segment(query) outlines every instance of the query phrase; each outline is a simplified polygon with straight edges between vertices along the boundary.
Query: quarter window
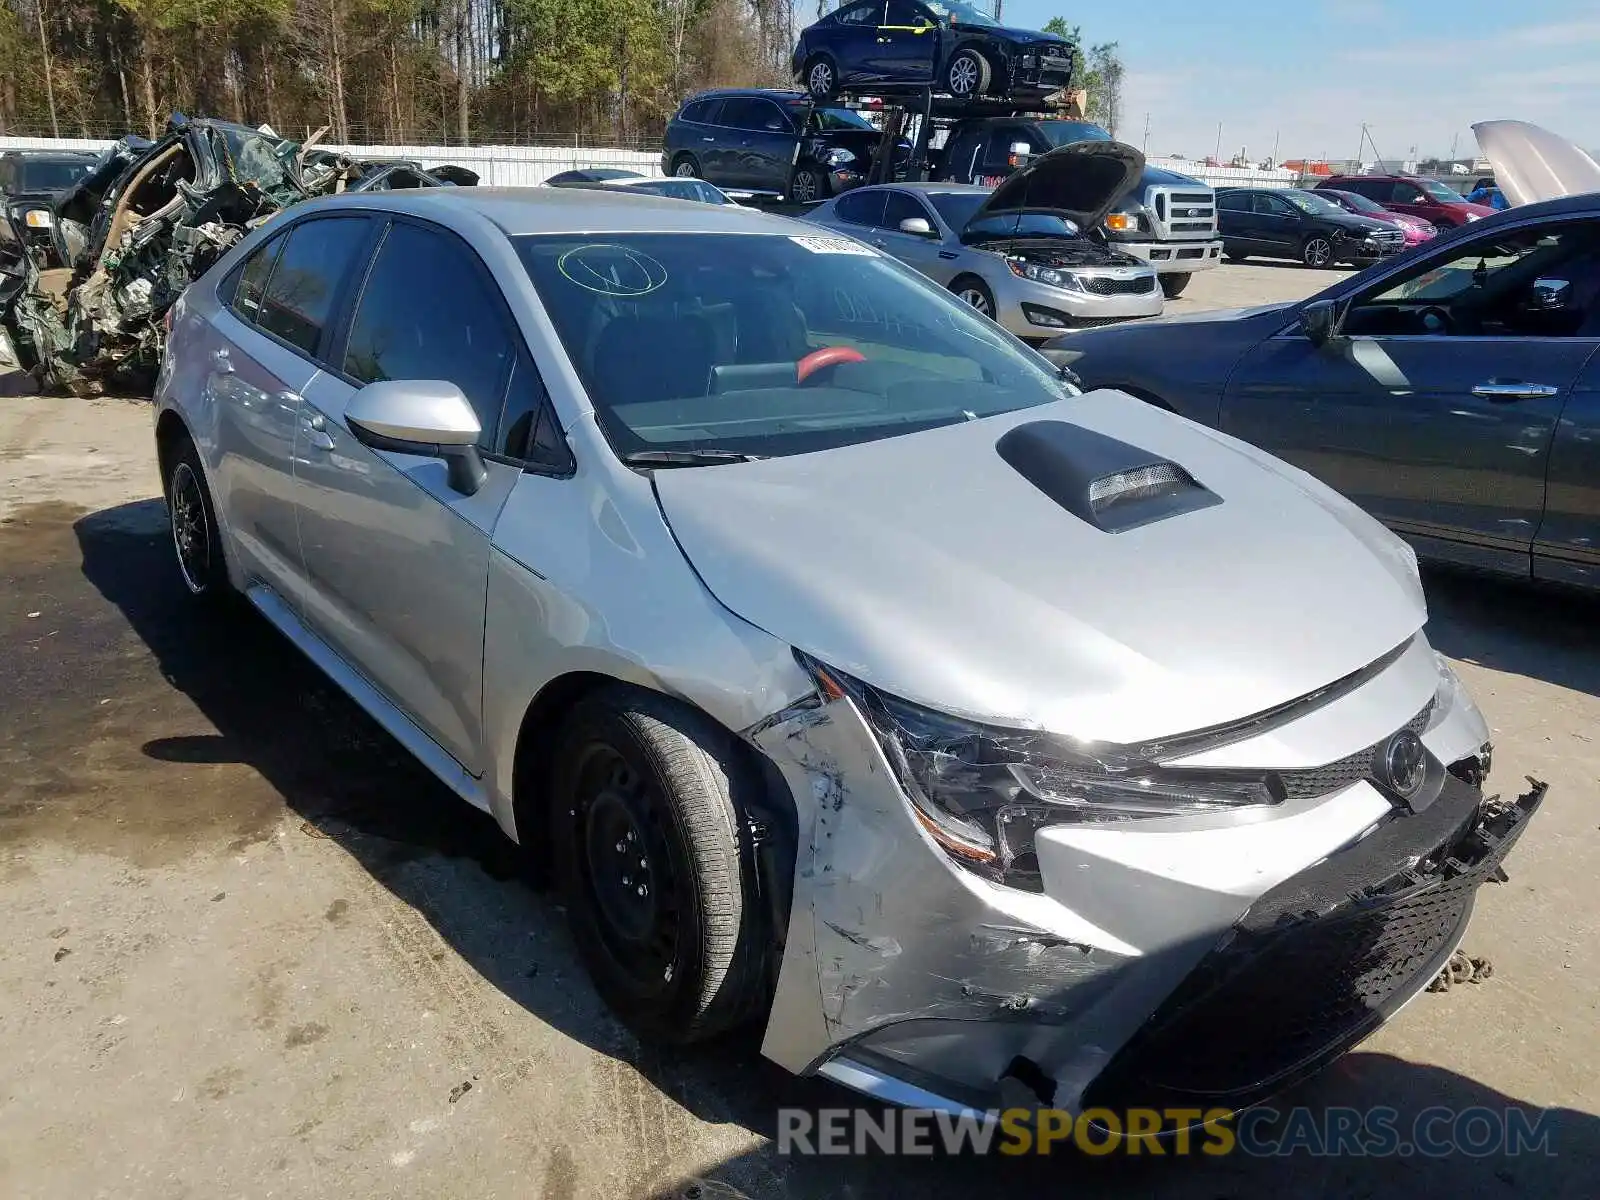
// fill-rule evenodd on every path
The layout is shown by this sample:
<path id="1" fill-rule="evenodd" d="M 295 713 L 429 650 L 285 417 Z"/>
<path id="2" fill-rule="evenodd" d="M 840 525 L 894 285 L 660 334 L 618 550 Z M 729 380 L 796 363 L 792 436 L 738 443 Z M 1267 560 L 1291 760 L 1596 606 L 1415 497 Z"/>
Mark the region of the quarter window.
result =
<path id="1" fill-rule="evenodd" d="M 309 354 L 314 355 L 334 306 L 340 284 L 364 244 L 368 221 L 358 217 L 329 217 L 302 221 L 284 235 L 285 245 L 275 269 L 271 273 L 255 323 L 261 328 Z"/>
<path id="2" fill-rule="evenodd" d="M 285 240 L 280 235 L 267 241 L 250 255 L 242 267 L 234 273 L 230 305 L 238 316 L 251 324 L 259 321 L 262 299 L 275 262 Z"/>
<path id="3" fill-rule="evenodd" d="M 570 469 L 572 465 L 570 452 L 535 364 L 525 349 L 518 349 L 507 391 L 503 419 L 504 435 L 499 445 L 502 452 L 536 467 L 559 473 Z"/>
<path id="4" fill-rule="evenodd" d="M 344 362 L 345 373 L 362 382 L 403 379 L 444 380 L 456 384 L 476 411 L 482 430 L 479 447 L 493 451 L 505 383 L 514 351 L 500 299 L 469 252 L 441 234 L 399 222 L 389 229 L 368 277 L 351 326 Z"/>

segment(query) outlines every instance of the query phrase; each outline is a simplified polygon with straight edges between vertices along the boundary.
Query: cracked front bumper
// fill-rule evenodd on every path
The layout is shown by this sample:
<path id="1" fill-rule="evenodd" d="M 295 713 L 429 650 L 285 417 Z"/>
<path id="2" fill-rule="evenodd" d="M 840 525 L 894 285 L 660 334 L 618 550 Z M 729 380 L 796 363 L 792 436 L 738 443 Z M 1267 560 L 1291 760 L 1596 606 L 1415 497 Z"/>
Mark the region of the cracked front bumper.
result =
<path id="1" fill-rule="evenodd" d="M 1542 786 L 1512 806 L 1482 805 L 1478 788 L 1447 776 L 1436 801 L 1414 815 L 1398 809 L 1368 780 L 1243 821 L 1237 814 L 1047 827 L 1038 836 L 1043 893 L 1006 888 L 954 865 L 918 823 L 881 748 L 851 699 L 788 713 L 752 735 L 782 775 L 797 803 L 799 841 L 793 902 L 763 1053 L 798 1074 L 818 1073 L 882 1099 L 922 1107 L 983 1111 L 1014 1105 L 1019 1061 L 1038 1103 L 1074 1109 L 1084 1102 L 1251 1104 L 1341 1054 L 1423 987 L 1460 938 L 1478 885 L 1492 876 L 1542 796 Z M 1422 641 L 1365 687 L 1293 723 L 1226 748 L 1238 765 L 1266 758 L 1327 762 L 1330 737 L 1368 739 L 1389 713 L 1416 713 L 1436 691 L 1424 743 L 1439 768 L 1477 752 L 1487 731 L 1460 690 L 1440 685 L 1434 657 Z M 1291 976 L 1299 991 L 1272 988 Z"/>

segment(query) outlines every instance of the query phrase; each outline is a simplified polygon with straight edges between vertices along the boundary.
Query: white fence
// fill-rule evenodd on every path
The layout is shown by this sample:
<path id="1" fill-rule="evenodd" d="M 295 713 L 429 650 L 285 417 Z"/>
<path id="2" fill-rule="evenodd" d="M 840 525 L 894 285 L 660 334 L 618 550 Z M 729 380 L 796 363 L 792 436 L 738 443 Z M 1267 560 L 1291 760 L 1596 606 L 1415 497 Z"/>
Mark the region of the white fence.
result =
<path id="1" fill-rule="evenodd" d="M 425 167 L 454 162 L 478 173 L 484 186 L 534 186 L 560 171 L 583 167 L 616 167 L 651 175 L 660 175 L 660 157 L 658 152 L 576 146 L 383 146 L 332 146 L 328 148 L 360 158 L 400 158 L 418 161 Z M 1295 187 L 1301 178 L 1295 171 L 1206 166 L 1193 161 L 1152 158 L 1150 164 L 1200 179 L 1212 185 Z M 100 150 L 112 143 L 102 140 L 0 137 L 0 150 L 29 148 Z"/>
<path id="2" fill-rule="evenodd" d="M 458 164 L 480 174 L 480 184 L 487 186 L 536 186 L 555 173 L 580 167 L 616 167 L 650 175 L 660 175 L 660 156 L 658 152 L 575 146 L 381 146 L 330 146 L 326 148 L 358 158 L 408 159 L 420 162 L 424 168 L 447 163 Z M 99 151 L 112 144 L 108 140 L 0 137 L 0 150 L 25 149 L 84 150 Z"/>

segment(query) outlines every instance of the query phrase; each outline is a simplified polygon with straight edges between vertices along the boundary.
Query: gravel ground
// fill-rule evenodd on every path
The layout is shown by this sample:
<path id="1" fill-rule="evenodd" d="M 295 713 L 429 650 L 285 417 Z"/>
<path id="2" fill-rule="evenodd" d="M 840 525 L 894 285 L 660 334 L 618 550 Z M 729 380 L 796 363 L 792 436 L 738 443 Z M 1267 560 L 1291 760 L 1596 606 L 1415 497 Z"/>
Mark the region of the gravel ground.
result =
<path id="1" fill-rule="evenodd" d="M 1556 1108 L 1555 1157 L 984 1161 L 781 1159 L 770 1144 L 778 1105 L 851 1103 L 828 1085 L 791 1080 L 761 1061 L 748 1037 L 683 1054 L 641 1046 L 605 1014 L 576 965 L 558 906 L 522 883 L 516 857 L 487 819 L 459 804 L 249 613 L 196 614 L 170 568 L 145 404 L 22 397 L 0 384 L 0 925 L 9 930 L 0 957 L 0 1195 L 20 1197 L 347 1196 L 424 1197 L 1015 1197 L 1073 1192 L 1104 1197 L 1419 1197 L 1466 1191 L 1533 1198 L 1592 1197 L 1600 1170 L 1600 1046 L 1595 983 L 1600 962 L 1596 784 L 1600 771 L 1600 610 L 1595 603 L 1451 575 L 1430 576 L 1431 637 L 1456 663 L 1496 730 L 1495 787 L 1521 791 L 1527 773 L 1550 781 L 1551 799 L 1509 861 L 1510 883 L 1485 889 L 1465 948 L 1494 962 L 1492 980 L 1420 997 L 1386 1029 L 1292 1099 L 1312 1106 L 1392 1104 L 1405 1116 L 1435 1104 Z M 1172 312 L 1305 295 L 1333 275 L 1252 264 L 1202 274 Z"/>

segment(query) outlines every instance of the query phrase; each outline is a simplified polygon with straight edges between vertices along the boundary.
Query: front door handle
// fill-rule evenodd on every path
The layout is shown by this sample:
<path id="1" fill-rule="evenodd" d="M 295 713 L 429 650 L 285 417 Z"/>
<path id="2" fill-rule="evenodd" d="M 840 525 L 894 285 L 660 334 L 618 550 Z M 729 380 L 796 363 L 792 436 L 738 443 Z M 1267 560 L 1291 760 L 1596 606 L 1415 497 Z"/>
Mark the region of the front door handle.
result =
<path id="1" fill-rule="evenodd" d="M 322 414 L 315 413 L 305 419 L 306 433 L 306 441 L 309 446 L 320 450 L 329 451 L 335 449 L 335 442 L 333 438 L 326 430 L 326 421 Z M 292 394 L 286 393 L 286 397 Z M 300 398 L 295 396 L 296 401 Z"/>
<path id="2" fill-rule="evenodd" d="M 1515 381 L 1502 381 L 1492 380 L 1475 386 L 1470 390 L 1474 396 L 1498 402 L 1507 402 L 1516 400 L 1550 398 L 1557 396 L 1561 390 L 1555 386 Z"/>
<path id="3" fill-rule="evenodd" d="M 714 143 L 716 140 L 716 138 L 712 136 L 703 136 L 701 140 L 705 143 Z"/>

